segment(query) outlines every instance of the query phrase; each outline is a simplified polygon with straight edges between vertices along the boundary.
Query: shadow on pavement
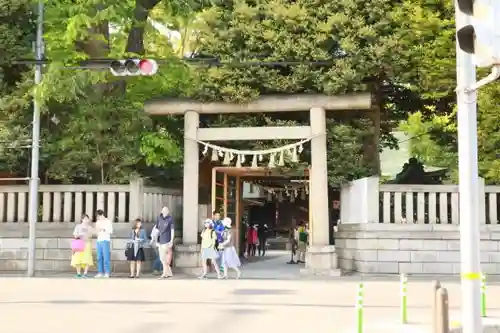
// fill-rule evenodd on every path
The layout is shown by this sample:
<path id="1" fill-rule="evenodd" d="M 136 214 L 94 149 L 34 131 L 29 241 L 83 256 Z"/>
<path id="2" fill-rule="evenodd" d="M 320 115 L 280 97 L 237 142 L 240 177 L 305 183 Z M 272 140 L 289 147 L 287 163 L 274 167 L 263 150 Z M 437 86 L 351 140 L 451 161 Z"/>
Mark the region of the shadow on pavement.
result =
<path id="1" fill-rule="evenodd" d="M 353 305 L 339 304 L 324 304 L 302 303 L 257 302 L 246 301 L 244 302 L 206 301 L 145 301 L 137 299 L 138 300 L 103 300 L 99 301 L 79 300 L 58 300 L 36 301 L 0 301 L 0 305 L 14 304 L 23 305 L 48 305 L 52 304 L 57 305 L 107 305 L 165 305 L 202 305 L 225 306 L 243 306 L 290 307 L 323 308 L 353 308 Z M 400 305 L 373 305 L 365 304 L 363 308 L 390 309 L 399 309 Z M 408 306 L 408 309 L 429 309 L 427 305 L 423 306 Z M 489 308 L 489 311 L 500 310 L 500 308 Z M 453 310 L 460 310 L 460 307 L 449 307 Z"/>
<path id="2" fill-rule="evenodd" d="M 233 291 L 234 296 L 235 295 L 287 295 L 296 294 L 296 291 L 292 290 L 280 289 L 237 289 Z"/>

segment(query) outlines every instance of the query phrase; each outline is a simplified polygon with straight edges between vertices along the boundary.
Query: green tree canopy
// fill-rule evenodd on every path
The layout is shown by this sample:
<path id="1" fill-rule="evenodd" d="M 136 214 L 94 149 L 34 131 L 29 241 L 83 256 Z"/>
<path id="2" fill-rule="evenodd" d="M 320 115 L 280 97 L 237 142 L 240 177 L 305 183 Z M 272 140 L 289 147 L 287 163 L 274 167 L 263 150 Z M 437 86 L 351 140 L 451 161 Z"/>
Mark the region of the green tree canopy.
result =
<path id="1" fill-rule="evenodd" d="M 44 70 L 43 82 L 36 92 L 43 104 L 42 115 L 41 178 L 45 181 L 76 182 L 107 182 L 114 183 L 127 182 L 130 173 L 139 172 L 147 176 L 159 175 L 148 164 L 155 165 L 148 154 L 152 150 L 163 147 L 162 152 L 169 162 L 165 167 L 179 169 L 181 153 L 177 138 L 165 134 L 143 111 L 144 101 L 165 93 L 178 94 L 190 87 L 189 69 L 175 55 L 168 39 L 151 26 L 147 19 L 151 10 L 157 6 L 170 15 L 187 15 L 189 9 L 182 0 L 177 3 L 156 0 L 84 2 L 70 2 L 64 0 L 46 2 L 45 15 L 45 42 L 46 56 L 51 62 Z M 4 13 L 10 20 L 2 20 L 2 30 L 5 22 L 12 36 L 6 44 L 12 55 L 5 63 L 6 68 L 17 74 L 17 86 L 2 97 L 2 110 L 6 130 L 0 134 L 3 141 L 12 141 L 22 137 L 30 138 L 30 123 L 32 118 L 31 101 L 33 82 L 30 73 L 23 74 L 10 62 L 15 58 L 31 58 L 31 40 L 25 39 L 21 28 L 34 32 L 33 24 L 29 27 L 12 6 L 12 13 Z M 64 67 L 78 65 L 81 60 L 110 57 L 125 58 L 133 55 L 167 59 L 154 77 L 136 77 L 114 78 L 105 70 L 68 69 Z M 25 151 L 8 154 L 7 158 L 12 170 L 23 173 L 27 173 L 29 152 Z M 26 8 L 31 8 L 31 3 L 25 2 Z M 18 47 L 11 45 L 13 41 L 17 41 Z M 20 26 L 8 25 L 10 21 Z"/>
<path id="2" fill-rule="evenodd" d="M 478 104 L 478 136 L 479 158 L 479 166 L 480 176 L 484 177 L 486 182 L 490 184 L 500 184 L 500 91 L 499 93 L 500 85 L 496 82 L 480 89 Z"/>
<path id="3" fill-rule="evenodd" d="M 397 144 L 389 133 L 403 119 L 405 131 L 422 136 L 412 141 L 413 151 L 426 163 L 453 169 L 456 159 L 455 115 L 453 108 L 455 97 L 454 23 L 452 3 L 448 1 L 406 0 L 395 1 L 383 0 L 300 0 L 291 2 L 286 0 L 175 1 L 157 0 L 78 2 L 55 0 L 46 3 L 45 37 L 46 55 L 52 63 L 44 68 L 44 82 L 36 92 L 43 102 L 41 162 L 41 177 L 44 181 L 77 182 L 126 182 L 130 173 L 139 172 L 146 176 L 179 179 L 182 150 L 182 120 L 177 117 L 147 117 L 142 110 L 144 101 L 157 97 L 190 97 L 203 101 L 219 100 L 245 102 L 264 94 L 320 93 L 333 94 L 361 91 L 373 91 L 375 105 L 382 113 L 381 134 L 367 113 L 336 113 L 328 122 L 328 159 L 331 184 L 372 174 L 374 168 L 363 159 L 364 149 L 373 136 L 382 135 L 380 146 Z M 33 26 L 32 3 L 22 0 L 0 0 L 0 74 L 0 103 L 3 125 L 0 132 L 0 141 L 17 142 L 29 138 L 32 113 L 33 75 L 29 67 L 13 65 L 12 59 L 32 57 Z M 489 182 L 498 182 L 495 113 L 498 97 L 493 85 L 480 93 L 479 123 L 480 169 Z M 164 59 L 158 74 L 152 77 L 113 78 L 107 71 L 69 70 L 62 68 L 88 58 L 144 56 Z M 206 126 L 257 126 L 283 124 L 294 125 L 308 121 L 302 113 L 202 117 Z M 287 66 L 189 66 L 178 57 L 193 51 L 197 57 L 217 57 L 223 61 L 302 61 L 331 60 L 330 64 Z M 29 162 L 28 150 L 4 151 L 4 168 L 25 174 Z M 148 18 L 180 31 L 181 38 L 175 45 L 156 29 Z M 284 142 L 251 142 L 252 147 L 276 146 Z M 242 147 L 249 143 L 233 142 L 234 147 Z M 419 112 L 407 120 L 408 113 Z"/>
<path id="4" fill-rule="evenodd" d="M 0 146 L 2 153 L 2 157 L 0 158 L 2 171 L 9 171 L 13 169 L 10 157 L 15 157 L 23 154 L 27 151 L 26 147 L 29 137 L 24 137 L 19 133 L 11 140 L 9 137 L 11 133 L 16 133 L 17 128 L 13 128 L 9 126 L 10 115 L 7 111 L 13 109 L 26 108 L 31 105 L 30 98 L 22 94 L 17 94 L 18 89 L 22 89 L 23 81 L 26 75 L 31 74 L 29 67 L 22 65 L 16 65 L 12 62 L 17 59 L 26 57 L 32 53 L 31 43 L 34 39 L 34 31 L 32 7 L 31 2 L 26 0 L 0 0 L 0 112 Z M 4 96 L 10 96 L 12 93 L 14 96 L 8 106 Z M 23 124 L 23 128 L 30 128 L 30 122 Z"/>
<path id="5" fill-rule="evenodd" d="M 328 94 L 340 94 L 359 91 L 372 91 L 375 96 L 375 104 L 387 118 L 383 116 L 381 146 L 398 143 L 388 134 L 397 121 L 406 118 L 407 112 L 420 110 L 423 106 L 444 103 L 427 100 L 417 89 L 430 89 L 418 74 L 418 68 L 431 69 L 430 65 L 424 67 L 426 54 L 414 46 L 433 47 L 431 37 L 447 38 L 439 31 L 438 17 L 432 16 L 424 29 L 429 28 L 425 35 L 411 36 L 412 30 L 424 16 L 436 7 L 426 7 L 425 2 L 418 2 L 411 8 L 411 2 L 348 0 L 331 2 L 319 0 L 303 0 L 291 2 L 283 0 L 261 1 L 233 0 L 206 10 L 201 17 L 205 24 L 200 30 L 199 56 L 218 56 L 223 62 L 272 61 L 318 61 L 328 59 L 332 61 L 330 65 L 268 66 L 227 66 L 211 67 L 197 72 L 197 86 L 192 95 L 200 100 L 219 100 L 243 102 L 257 98 L 260 94 L 282 94 L 318 92 Z M 351 161 L 350 167 L 340 162 L 337 156 L 355 156 L 362 159 L 360 148 L 376 130 L 370 121 L 351 121 L 361 116 L 358 112 L 351 116 L 337 115 L 329 124 L 329 136 L 336 132 L 345 132 L 345 126 L 349 126 L 353 137 L 358 138 L 357 144 L 351 152 L 343 147 L 329 146 L 332 185 L 339 181 L 372 174 L 373 170 L 361 160 Z M 416 14 L 413 22 L 407 23 L 407 12 L 402 11 L 401 4 Z M 448 97 L 446 89 L 440 96 Z"/>
<path id="6" fill-rule="evenodd" d="M 400 129 L 412 137 L 410 144 L 411 154 L 428 165 L 446 167 L 449 172 L 449 179 L 456 183 L 458 179 L 458 144 L 456 111 L 448 116 L 435 116 L 430 119 L 425 119 L 421 113 L 411 114 L 407 120 L 400 125 Z M 498 160 L 500 143 L 499 129 L 500 119 L 499 110 L 500 96 L 498 92 L 499 84 L 495 83 L 480 89 L 478 100 L 478 155 L 480 176 L 489 184 L 500 184 L 499 164 Z"/>
<path id="7" fill-rule="evenodd" d="M 399 128 L 410 137 L 409 147 L 411 156 L 416 158 L 427 166 L 442 167 L 448 169 L 451 180 L 457 180 L 457 147 L 455 138 L 456 134 L 455 114 L 448 116 L 443 116 L 435 115 L 429 120 L 425 119 L 421 111 L 413 114 L 409 115 L 408 119 L 400 124 Z"/>

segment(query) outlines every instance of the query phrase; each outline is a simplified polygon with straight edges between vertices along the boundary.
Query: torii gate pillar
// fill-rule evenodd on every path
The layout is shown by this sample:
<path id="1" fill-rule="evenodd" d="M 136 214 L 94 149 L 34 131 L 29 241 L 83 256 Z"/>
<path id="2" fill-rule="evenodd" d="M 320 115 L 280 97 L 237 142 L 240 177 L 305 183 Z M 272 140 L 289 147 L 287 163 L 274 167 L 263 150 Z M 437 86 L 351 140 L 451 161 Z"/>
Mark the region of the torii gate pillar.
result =
<path id="1" fill-rule="evenodd" d="M 311 221 L 309 221 L 310 229 L 310 237 L 309 246 L 306 253 L 306 267 L 302 272 L 306 274 L 337 276 L 341 274 L 338 268 L 338 261 L 334 246 L 329 245 L 329 215 L 328 192 L 327 153 L 326 126 L 326 116 L 324 108 L 311 108 L 310 113 L 310 121 L 311 133 L 313 137 L 311 141 L 311 168 L 309 174 L 309 184 L 310 188 L 309 199 L 309 206 Z"/>
<path id="2" fill-rule="evenodd" d="M 197 244 L 198 239 L 199 201 L 198 203 L 199 175 L 199 150 L 198 143 L 188 138 L 196 138 L 199 125 L 199 113 L 189 110 L 185 112 L 184 125 L 184 149 L 183 172 L 183 197 L 189 200 L 184 200 L 183 209 L 183 221 L 189 221 L 189 223 L 183 223 L 183 235 L 182 233 L 183 244 Z"/>
<path id="3" fill-rule="evenodd" d="M 200 254 L 200 247 L 198 243 L 198 229 L 200 217 L 199 214 L 199 150 L 198 143 L 190 138 L 196 138 L 199 125 L 199 115 L 197 111 L 187 110 L 184 114 L 184 147 L 183 170 L 183 206 L 182 210 L 183 214 L 182 221 L 182 244 L 176 244 L 174 266 L 182 269 L 186 273 L 195 275 L 199 273 L 199 268 L 201 265 Z M 201 218 L 206 218 L 209 216 L 204 216 Z"/>

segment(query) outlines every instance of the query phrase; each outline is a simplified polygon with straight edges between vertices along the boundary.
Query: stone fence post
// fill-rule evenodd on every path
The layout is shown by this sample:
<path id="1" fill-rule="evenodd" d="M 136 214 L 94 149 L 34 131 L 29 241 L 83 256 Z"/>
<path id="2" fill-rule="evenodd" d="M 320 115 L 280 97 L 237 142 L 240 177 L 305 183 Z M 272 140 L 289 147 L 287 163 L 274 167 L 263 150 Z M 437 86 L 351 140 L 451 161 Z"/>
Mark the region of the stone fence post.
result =
<path id="1" fill-rule="evenodd" d="M 479 224 L 485 225 L 486 223 L 486 193 L 485 182 L 484 178 L 480 177 L 479 176 L 478 183 L 478 195 L 479 201 L 478 205 L 479 209 Z"/>
<path id="2" fill-rule="evenodd" d="M 143 202 L 144 202 L 144 182 L 143 178 L 137 176 L 133 176 L 130 180 L 129 205 L 129 221 L 133 221 L 137 218 L 140 218 L 144 216 Z"/>
<path id="3" fill-rule="evenodd" d="M 379 223 L 379 177 L 367 177 L 350 182 L 348 185 L 342 187 L 341 192 L 341 224 L 347 224 L 372 223 Z"/>

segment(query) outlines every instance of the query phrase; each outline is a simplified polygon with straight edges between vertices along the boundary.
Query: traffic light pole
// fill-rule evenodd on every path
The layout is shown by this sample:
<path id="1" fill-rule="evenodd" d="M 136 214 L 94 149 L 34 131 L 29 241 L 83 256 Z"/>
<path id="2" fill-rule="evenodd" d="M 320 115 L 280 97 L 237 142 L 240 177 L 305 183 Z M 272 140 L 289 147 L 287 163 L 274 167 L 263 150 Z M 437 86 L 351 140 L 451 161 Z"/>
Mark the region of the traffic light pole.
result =
<path id="1" fill-rule="evenodd" d="M 475 89 L 467 89 L 476 85 L 476 70 L 472 55 L 461 50 L 457 43 L 456 67 L 457 77 L 458 136 L 459 170 L 460 235 L 461 271 L 462 333 L 473 333 L 482 332 L 482 323 L 480 311 L 480 283 L 481 271 L 480 267 L 479 194 L 479 186 L 477 140 L 477 93 Z M 460 27 L 468 24 L 469 17 L 462 14 L 458 7 L 459 3 L 455 2 L 456 16 L 456 26 Z"/>
<path id="2" fill-rule="evenodd" d="M 31 157 L 31 169 L 29 189 L 29 220 L 28 265 L 28 277 L 35 277 L 36 245 L 36 229 L 38 214 L 38 201 L 39 179 L 39 155 L 40 133 L 40 103 L 38 94 L 36 92 L 33 98 L 32 144 Z M 44 4 L 43 0 L 38 0 L 38 13 L 36 39 L 36 60 L 43 60 L 43 20 Z M 35 64 L 35 87 L 39 87 L 42 79 L 42 64 Z"/>

